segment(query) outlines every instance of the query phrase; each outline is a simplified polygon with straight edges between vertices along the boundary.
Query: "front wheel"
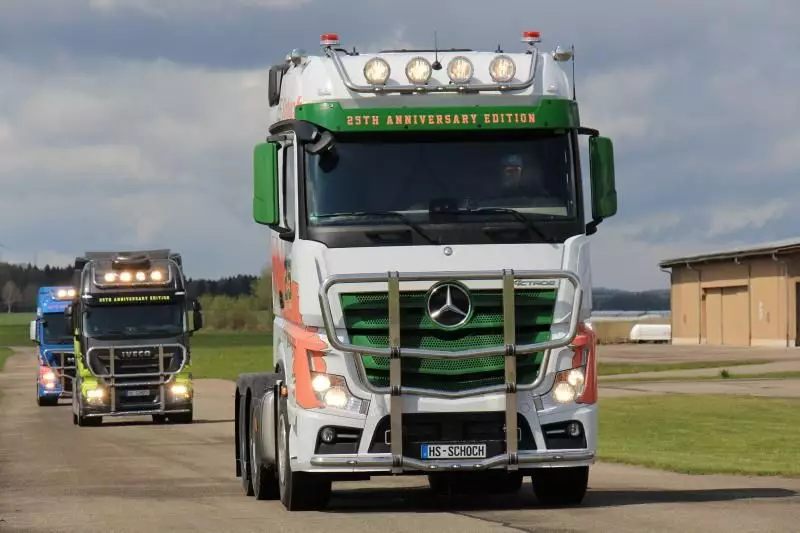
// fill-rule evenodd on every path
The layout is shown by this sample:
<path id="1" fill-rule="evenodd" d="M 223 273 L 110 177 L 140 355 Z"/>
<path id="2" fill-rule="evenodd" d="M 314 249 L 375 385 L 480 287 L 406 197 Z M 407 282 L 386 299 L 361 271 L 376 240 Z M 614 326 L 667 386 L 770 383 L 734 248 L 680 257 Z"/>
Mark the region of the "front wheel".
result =
<path id="1" fill-rule="evenodd" d="M 169 422 L 177 424 L 191 424 L 193 421 L 193 409 L 188 412 L 171 414 L 168 417 Z"/>
<path id="2" fill-rule="evenodd" d="M 546 505 L 563 506 L 579 505 L 582 501 L 588 488 L 589 469 L 588 465 L 578 467 L 567 467 L 539 468 L 534 470 L 531 475 L 534 494 L 541 503 Z"/>
<path id="3" fill-rule="evenodd" d="M 281 502 L 288 511 L 320 510 L 325 508 L 330 500 L 332 485 L 331 480 L 319 474 L 292 471 L 290 461 L 289 432 L 290 428 L 286 414 L 286 403 L 284 399 L 279 410 L 279 418 L 276 430 L 278 438 L 277 449 L 278 461 L 278 477 Z"/>
<path id="4" fill-rule="evenodd" d="M 37 405 L 41 407 L 50 406 L 54 406 L 58 405 L 58 396 L 37 396 Z"/>

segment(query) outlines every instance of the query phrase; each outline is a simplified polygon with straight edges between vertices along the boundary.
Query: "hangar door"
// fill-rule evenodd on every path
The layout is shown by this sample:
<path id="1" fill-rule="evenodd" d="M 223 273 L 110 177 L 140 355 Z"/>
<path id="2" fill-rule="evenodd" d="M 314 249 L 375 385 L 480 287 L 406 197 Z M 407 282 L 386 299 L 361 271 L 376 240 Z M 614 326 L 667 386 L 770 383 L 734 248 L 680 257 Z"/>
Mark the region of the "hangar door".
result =
<path id="1" fill-rule="evenodd" d="M 708 288 L 704 290 L 703 299 L 703 315 L 701 321 L 704 330 L 704 336 L 708 345 L 750 346 L 749 308 L 748 286 L 730 287 Z"/>

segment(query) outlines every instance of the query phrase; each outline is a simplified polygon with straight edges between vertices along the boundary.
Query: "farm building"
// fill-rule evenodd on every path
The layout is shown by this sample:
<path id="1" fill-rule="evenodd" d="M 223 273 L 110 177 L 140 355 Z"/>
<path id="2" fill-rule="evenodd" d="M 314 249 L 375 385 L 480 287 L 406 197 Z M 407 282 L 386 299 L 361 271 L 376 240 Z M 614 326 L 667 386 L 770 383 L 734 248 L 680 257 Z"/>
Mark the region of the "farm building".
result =
<path id="1" fill-rule="evenodd" d="M 743 346 L 800 346 L 800 324 L 798 320 L 800 281 L 800 238 L 780 242 L 758 245 L 665 260 L 658 265 L 663 269 L 671 269 L 671 332 L 673 344 L 697 344 Z"/>

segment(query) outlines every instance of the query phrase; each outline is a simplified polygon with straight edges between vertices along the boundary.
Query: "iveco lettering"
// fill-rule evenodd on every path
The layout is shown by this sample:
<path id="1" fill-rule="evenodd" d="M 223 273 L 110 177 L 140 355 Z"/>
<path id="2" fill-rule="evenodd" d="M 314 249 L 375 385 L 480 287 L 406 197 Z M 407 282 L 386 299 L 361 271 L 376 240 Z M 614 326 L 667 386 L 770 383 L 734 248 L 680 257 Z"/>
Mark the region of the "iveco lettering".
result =
<path id="1" fill-rule="evenodd" d="M 612 141 L 580 123 L 577 99 L 564 65 L 573 58 L 572 48 L 541 49 L 539 31 L 524 31 L 517 51 L 479 51 L 468 49 L 358 51 L 341 43 L 338 34 L 322 34 L 319 56 L 294 50 L 269 69 L 267 95 L 269 106 L 268 133 L 254 148 L 253 218 L 269 228 L 274 298 L 274 365 L 262 374 L 240 375 L 235 396 L 235 466 L 245 494 L 262 499 L 280 499 L 288 510 L 321 509 L 328 504 L 333 481 L 368 479 L 375 476 L 424 474 L 437 492 L 466 482 L 489 493 L 515 493 L 528 476 L 541 503 L 578 504 L 583 500 L 597 445 L 597 389 L 595 335 L 587 324 L 591 311 L 589 241 L 603 220 L 617 214 Z M 588 137 L 589 187 L 584 188 L 579 145 Z"/>
<path id="2" fill-rule="evenodd" d="M 89 252 L 76 259 L 74 284 L 77 288 L 69 306 L 65 309 L 66 333 L 73 339 L 77 372 L 72 384 L 73 396 L 73 422 L 80 426 L 101 424 L 103 417 L 151 416 L 155 423 L 173 422 L 190 424 L 193 419 L 193 394 L 189 337 L 202 326 L 202 313 L 198 302 L 187 298 L 181 256 L 168 250 L 153 250 L 136 252 Z M 189 325 L 190 307 L 192 320 Z"/>

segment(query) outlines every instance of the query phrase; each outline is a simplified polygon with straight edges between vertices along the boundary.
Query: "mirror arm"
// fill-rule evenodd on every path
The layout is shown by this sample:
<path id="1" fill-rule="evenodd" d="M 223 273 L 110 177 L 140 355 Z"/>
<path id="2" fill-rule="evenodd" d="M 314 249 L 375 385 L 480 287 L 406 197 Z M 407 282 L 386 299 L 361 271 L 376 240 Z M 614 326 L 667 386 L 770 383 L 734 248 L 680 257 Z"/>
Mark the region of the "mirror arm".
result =
<path id="1" fill-rule="evenodd" d="M 585 127 L 579 127 L 578 126 L 577 131 L 579 135 L 588 135 L 592 137 L 597 137 L 600 135 L 599 130 L 591 128 Z"/>
<path id="2" fill-rule="evenodd" d="M 601 218 L 595 218 L 586 224 L 586 236 L 591 235 L 597 232 L 597 226 L 605 219 Z"/>
<path id="3" fill-rule="evenodd" d="M 283 228 L 279 233 L 279 238 L 287 242 L 294 242 L 296 235 L 295 230 Z"/>

